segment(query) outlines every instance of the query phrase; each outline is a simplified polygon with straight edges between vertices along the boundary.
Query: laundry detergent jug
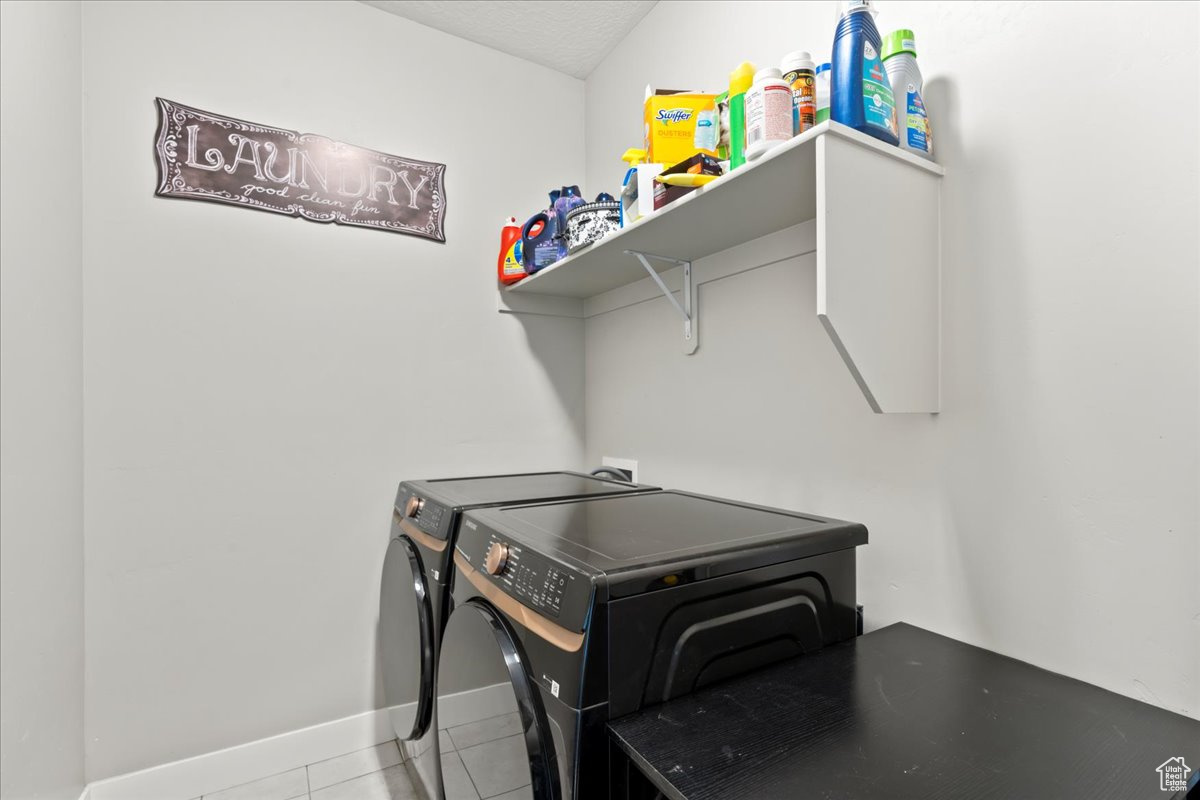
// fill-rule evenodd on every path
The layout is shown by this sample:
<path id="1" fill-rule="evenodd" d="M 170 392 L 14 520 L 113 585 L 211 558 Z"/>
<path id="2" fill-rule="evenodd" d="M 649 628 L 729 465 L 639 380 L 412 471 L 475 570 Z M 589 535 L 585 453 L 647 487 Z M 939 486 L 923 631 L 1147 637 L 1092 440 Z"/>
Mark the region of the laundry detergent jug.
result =
<path id="1" fill-rule="evenodd" d="M 527 275 L 522 262 L 522 228 L 518 225 L 516 217 L 509 217 L 502 228 L 500 249 L 498 263 L 498 281 L 505 285 L 517 282 Z"/>
<path id="2" fill-rule="evenodd" d="M 568 254 L 565 239 L 557 235 L 557 227 L 553 210 L 535 213 L 523 226 L 521 241 L 525 272 L 532 275 L 562 259 Z"/>

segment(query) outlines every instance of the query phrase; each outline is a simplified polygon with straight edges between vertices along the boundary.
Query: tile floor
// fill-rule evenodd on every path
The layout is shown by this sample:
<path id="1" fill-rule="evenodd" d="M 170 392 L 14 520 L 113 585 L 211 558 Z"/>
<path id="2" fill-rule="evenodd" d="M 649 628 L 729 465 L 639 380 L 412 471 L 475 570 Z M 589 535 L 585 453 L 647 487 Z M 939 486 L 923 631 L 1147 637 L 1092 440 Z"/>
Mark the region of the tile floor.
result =
<path id="1" fill-rule="evenodd" d="M 205 795 L 200 800 L 416 800 L 419 796 L 413 787 L 396 742 L 392 741 L 380 745 Z M 531 800 L 529 776 L 518 714 L 514 712 L 438 732 L 447 800 Z"/>

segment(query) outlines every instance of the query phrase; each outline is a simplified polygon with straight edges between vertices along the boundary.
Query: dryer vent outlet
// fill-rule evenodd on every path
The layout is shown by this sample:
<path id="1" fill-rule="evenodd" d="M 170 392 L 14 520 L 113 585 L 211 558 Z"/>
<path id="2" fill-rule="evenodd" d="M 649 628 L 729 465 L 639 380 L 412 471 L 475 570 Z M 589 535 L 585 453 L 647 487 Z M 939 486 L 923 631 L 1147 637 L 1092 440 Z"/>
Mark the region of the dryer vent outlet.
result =
<path id="1" fill-rule="evenodd" d="M 601 462 L 602 466 L 613 468 L 625 474 L 628 480 L 636 484 L 639 481 L 638 474 L 638 461 L 631 459 L 603 456 Z"/>

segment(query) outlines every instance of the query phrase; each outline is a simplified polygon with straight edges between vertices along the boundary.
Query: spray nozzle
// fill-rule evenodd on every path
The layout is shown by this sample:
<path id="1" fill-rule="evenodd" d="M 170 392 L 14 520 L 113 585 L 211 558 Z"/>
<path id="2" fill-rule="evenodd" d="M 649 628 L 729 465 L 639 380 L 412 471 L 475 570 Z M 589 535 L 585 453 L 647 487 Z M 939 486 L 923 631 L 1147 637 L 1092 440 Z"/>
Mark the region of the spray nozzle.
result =
<path id="1" fill-rule="evenodd" d="M 631 168 L 646 161 L 648 154 L 645 149 L 635 148 L 630 148 L 621 156 L 621 160 L 626 161 Z"/>
<path id="2" fill-rule="evenodd" d="M 753 64 L 749 62 L 743 62 L 734 69 L 730 76 L 730 81 L 729 96 L 743 93 L 749 89 L 752 84 L 756 70 Z"/>

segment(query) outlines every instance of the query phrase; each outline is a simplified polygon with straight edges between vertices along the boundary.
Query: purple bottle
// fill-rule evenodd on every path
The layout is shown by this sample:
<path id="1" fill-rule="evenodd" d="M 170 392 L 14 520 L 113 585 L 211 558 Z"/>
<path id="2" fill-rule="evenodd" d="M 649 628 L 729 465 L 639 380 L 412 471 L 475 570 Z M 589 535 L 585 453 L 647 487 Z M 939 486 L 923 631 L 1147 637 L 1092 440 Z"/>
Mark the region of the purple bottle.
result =
<path id="1" fill-rule="evenodd" d="M 551 192 L 552 206 L 556 220 L 555 227 L 555 236 L 565 240 L 567 233 L 567 225 L 566 221 L 567 215 L 570 211 L 586 202 L 582 197 L 578 186 L 565 186 L 558 192 Z"/>

